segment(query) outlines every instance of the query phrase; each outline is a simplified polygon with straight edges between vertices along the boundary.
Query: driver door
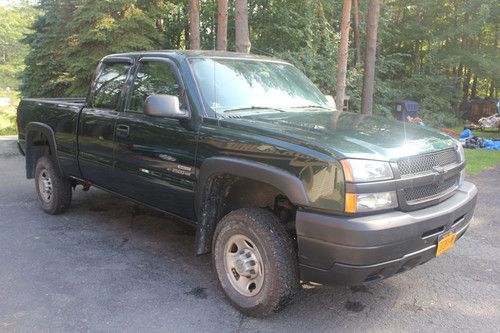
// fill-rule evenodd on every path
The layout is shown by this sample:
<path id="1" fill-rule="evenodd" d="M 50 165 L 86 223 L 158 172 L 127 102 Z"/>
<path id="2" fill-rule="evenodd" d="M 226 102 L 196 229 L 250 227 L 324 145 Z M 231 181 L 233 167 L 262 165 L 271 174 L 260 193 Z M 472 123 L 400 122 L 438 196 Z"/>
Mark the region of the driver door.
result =
<path id="1" fill-rule="evenodd" d="M 188 120 L 182 120 L 150 116 L 143 113 L 144 102 L 147 97 L 154 94 L 164 94 L 173 95 L 179 98 L 181 108 L 189 108 L 184 92 L 184 86 L 179 72 L 175 64 L 167 58 L 144 58 L 140 61 L 135 73 L 124 112 L 119 115 L 116 124 L 115 174 L 120 185 L 120 192 L 126 196 L 167 212 L 189 219 L 194 219 L 194 193 L 195 177 L 194 168 L 196 144 L 196 131 L 189 129 Z"/>

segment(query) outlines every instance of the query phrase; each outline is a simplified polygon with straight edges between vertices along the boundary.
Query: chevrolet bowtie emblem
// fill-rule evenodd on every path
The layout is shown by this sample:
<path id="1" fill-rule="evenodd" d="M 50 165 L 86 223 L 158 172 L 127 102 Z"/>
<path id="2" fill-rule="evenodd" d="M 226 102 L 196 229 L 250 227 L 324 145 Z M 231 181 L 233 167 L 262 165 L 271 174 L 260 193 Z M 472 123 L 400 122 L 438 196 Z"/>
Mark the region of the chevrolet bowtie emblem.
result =
<path id="1" fill-rule="evenodd" d="M 437 166 L 435 166 L 432 168 L 434 172 L 435 170 L 434 178 L 435 179 L 433 179 L 435 183 L 439 183 L 440 184 L 444 182 L 445 176 L 444 178 L 445 171 L 443 167 Z"/>

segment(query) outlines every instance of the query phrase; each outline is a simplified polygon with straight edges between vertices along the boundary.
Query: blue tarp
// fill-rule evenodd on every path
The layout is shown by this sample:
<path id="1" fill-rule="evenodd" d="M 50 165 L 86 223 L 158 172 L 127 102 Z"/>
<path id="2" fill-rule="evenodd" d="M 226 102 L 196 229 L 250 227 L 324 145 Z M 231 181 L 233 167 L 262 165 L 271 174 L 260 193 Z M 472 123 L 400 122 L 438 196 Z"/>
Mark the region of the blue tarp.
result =
<path id="1" fill-rule="evenodd" d="M 481 149 L 490 150 L 500 150 L 500 141 L 495 141 L 487 139 L 484 139 L 484 143 L 485 147 Z"/>
<path id="2" fill-rule="evenodd" d="M 460 138 L 467 138 L 472 136 L 472 131 L 470 129 L 466 129 L 460 133 Z"/>

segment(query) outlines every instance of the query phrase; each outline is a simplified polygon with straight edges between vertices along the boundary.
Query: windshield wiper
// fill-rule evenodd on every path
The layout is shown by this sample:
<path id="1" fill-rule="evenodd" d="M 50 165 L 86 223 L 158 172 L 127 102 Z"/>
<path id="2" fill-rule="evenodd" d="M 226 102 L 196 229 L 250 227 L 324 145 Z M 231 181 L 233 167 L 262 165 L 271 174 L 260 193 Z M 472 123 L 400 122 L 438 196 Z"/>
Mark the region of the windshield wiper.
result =
<path id="1" fill-rule="evenodd" d="M 303 108 L 316 108 L 328 110 L 332 110 L 330 108 L 319 105 L 306 105 L 302 106 L 299 106 L 291 107 L 292 109 Z"/>
<path id="2" fill-rule="evenodd" d="M 287 112 L 284 110 L 273 107 L 256 106 L 252 106 L 250 107 L 245 107 L 230 109 L 223 111 L 223 113 L 237 112 L 239 111 L 258 110 L 273 110 L 281 112 Z"/>

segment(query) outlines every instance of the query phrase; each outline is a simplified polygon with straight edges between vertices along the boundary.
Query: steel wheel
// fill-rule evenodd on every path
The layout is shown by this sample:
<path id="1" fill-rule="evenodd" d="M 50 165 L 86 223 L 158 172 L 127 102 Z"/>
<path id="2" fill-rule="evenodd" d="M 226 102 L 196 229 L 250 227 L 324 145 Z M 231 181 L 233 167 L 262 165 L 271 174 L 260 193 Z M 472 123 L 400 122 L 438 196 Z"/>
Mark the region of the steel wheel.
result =
<path id="1" fill-rule="evenodd" d="M 54 161 L 50 156 L 42 156 L 37 160 L 37 164 L 35 170 L 35 186 L 40 203 L 44 211 L 49 214 L 56 214 L 64 212 L 70 205 L 72 194 L 72 188 L 70 180 L 66 177 L 62 176 L 58 170 Z"/>
<path id="2" fill-rule="evenodd" d="M 47 170 L 48 169 L 43 169 L 40 171 L 40 175 L 38 179 L 39 192 L 41 197 L 44 202 L 48 203 L 51 201 L 53 192 L 52 181 Z"/>
<path id="3" fill-rule="evenodd" d="M 263 286 L 264 276 L 264 271 L 262 263 L 262 258 L 255 244 L 248 238 L 240 234 L 235 234 L 227 242 L 225 248 L 225 261 L 224 259 L 226 273 L 230 282 L 237 292 L 245 296 L 253 296 L 257 295 Z"/>
<path id="4" fill-rule="evenodd" d="M 215 270 L 221 287 L 231 304 L 246 315 L 262 318 L 277 311 L 288 303 L 299 286 L 297 260 L 292 239 L 277 217 L 266 209 L 254 208 L 243 208 L 232 211 L 222 218 L 216 227 L 212 247 L 212 256 Z"/>

